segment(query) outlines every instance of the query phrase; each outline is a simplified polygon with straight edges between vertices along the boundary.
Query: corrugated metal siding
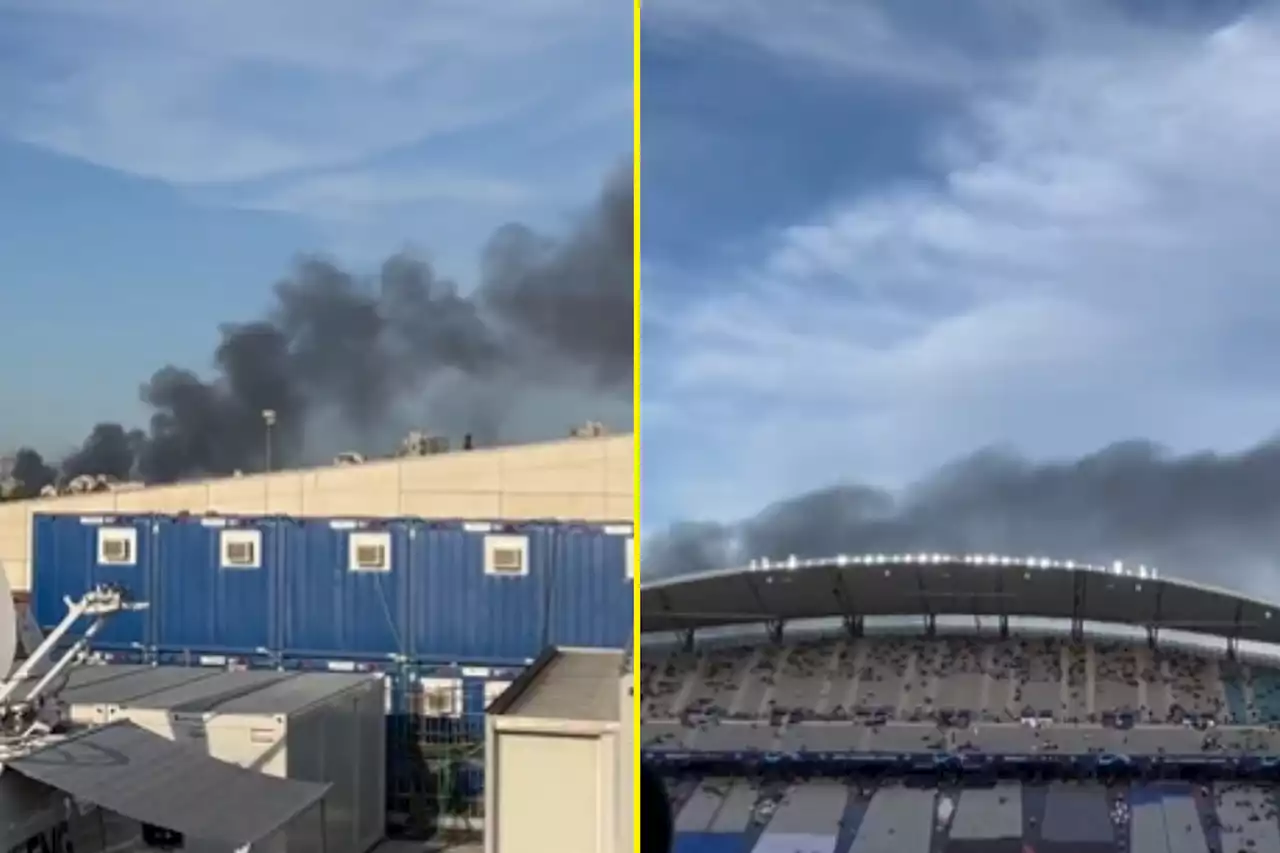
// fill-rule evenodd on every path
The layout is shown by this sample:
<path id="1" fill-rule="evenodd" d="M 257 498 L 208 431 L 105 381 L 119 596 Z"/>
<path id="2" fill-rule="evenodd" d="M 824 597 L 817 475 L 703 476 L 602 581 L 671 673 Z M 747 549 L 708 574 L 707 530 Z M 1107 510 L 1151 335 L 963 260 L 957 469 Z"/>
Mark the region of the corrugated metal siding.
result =
<path id="1" fill-rule="evenodd" d="M 532 660 L 550 643 L 622 647 L 630 633 L 632 596 L 626 574 L 629 525 L 610 527 L 556 523 L 520 524 L 426 523 L 417 528 L 413 542 L 410 610 L 413 654 L 417 660 L 505 663 Z M 513 535 L 528 537 L 528 572 L 522 576 L 503 576 L 485 573 L 485 537 Z"/>
<path id="2" fill-rule="evenodd" d="M 632 632 L 632 581 L 627 576 L 628 559 L 627 551 L 631 543 L 631 527 L 627 525 L 608 528 L 565 528 L 558 531 L 549 610 L 549 642 L 539 648 L 538 653 L 547 645 L 623 648 Z"/>
<path id="3" fill-rule="evenodd" d="M 158 519 L 155 526 L 154 596 L 151 603 L 155 628 L 155 646 L 160 652 L 179 651 L 215 654 L 255 654 L 279 647 L 277 620 L 280 609 L 277 599 L 280 583 L 280 532 L 282 521 L 267 519 L 188 516 Z M 223 531 L 248 531 L 261 537 L 257 568 L 227 567 L 223 565 Z"/>
<path id="4" fill-rule="evenodd" d="M 544 645 L 548 573 L 554 557 L 556 540 L 545 528 L 526 526 L 450 523 L 433 523 L 420 526 L 414 536 L 410 606 L 414 657 L 422 661 L 477 661 L 510 662 L 532 659 Z M 486 574 L 484 563 L 485 536 L 494 535 L 529 535 L 528 570 L 524 576 L 506 577 Z"/>
<path id="5" fill-rule="evenodd" d="M 407 653 L 408 591 L 411 522 L 368 520 L 290 520 L 282 525 L 283 589 L 281 596 L 281 636 L 283 652 L 288 656 L 321 658 L 384 658 Z M 354 531 L 389 532 L 391 543 L 388 571 L 352 571 L 350 567 L 349 538 Z"/>
<path id="6" fill-rule="evenodd" d="M 63 614 L 62 595 L 78 595 L 96 582 L 120 582 L 152 606 L 146 612 L 113 617 L 96 650 L 118 654 L 141 648 L 142 659 L 168 660 L 185 655 L 221 655 L 242 659 L 413 660 L 423 664 L 520 665 L 536 656 L 548 645 L 623 647 L 630 633 L 632 602 L 627 553 L 631 527 L 546 522 L 513 524 L 485 522 L 162 516 L 116 520 L 137 530 L 139 565 L 127 568 L 97 565 L 97 525 L 78 516 L 41 516 L 37 533 L 39 556 L 34 604 L 40 624 L 51 627 Z M 486 536 L 523 536 L 528 544 L 524 574 L 504 575 L 486 572 Z M 225 530 L 248 530 L 260 535 L 259 568 L 224 568 L 221 538 Z M 390 545 L 386 570 L 352 570 L 350 547 L 353 533 L 385 533 Z"/>
<path id="7" fill-rule="evenodd" d="M 37 622 L 46 631 L 56 626 L 67 614 L 64 596 L 76 601 L 97 584 L 111 584 L 121 587 L 138 600 L 149 601 L 153 595 L 153 571 L 152 522 L 149 516 L 36 515 L 34 519 L 34 556 L 37 569 L 31 600 Z M 148 646 L 152 643 L 150 610 L 117 614 L 110 618 L 93 640 L 94 649 L 120 649 Z M 133 564 L 112 565 L 99 562 L 99 534 L 105 527 L 134 531 L 136 545 Z M 78 635 L 88 627 L 89 620 L 83 618 L 72 630 Z"/>

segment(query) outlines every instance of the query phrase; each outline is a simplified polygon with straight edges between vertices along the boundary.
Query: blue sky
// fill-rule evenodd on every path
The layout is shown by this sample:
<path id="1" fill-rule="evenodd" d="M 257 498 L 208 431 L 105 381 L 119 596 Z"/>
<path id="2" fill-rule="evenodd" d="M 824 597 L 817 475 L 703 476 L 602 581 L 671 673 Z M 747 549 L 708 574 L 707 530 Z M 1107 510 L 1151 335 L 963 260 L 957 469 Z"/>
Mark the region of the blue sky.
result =
<path id="1" fill-rule="evenodd" d="M 681 519 L 743 519 L 773 500 L 847 480 L 899 487 L 980 446 L 1007 445 L 1036 458 L 1076 456 L 1129 436 L 1155 439 L 1177 452 L 1242 449 L 1275 434 L 1280 426 L 1280 250 L 1275 223 L 1280 222 L 1280 12 L 1270 4 L 1068 0 L 975 0 L 962 4 L 828 0 L 668 0 L 647 5 L 643 22 L 644 522 L 651 531 Z"/>
<path id="2" fill-rule="evenodd" d="M 631 148 L 631 15 L 629 7 L 582 0 L 501 0 L 494 2 L 383 0 L 354 4 L 329 0 L 197 0 L 161 4 L 143 0 L 0 0 L 0 314 L 7 326 L 0 340 L 0 448 L 29 442 L 54 453 L 79 441 L 95 419 L 141 423 L 137 386 L 165 361 L 206 370 L 220 321 L 251 319 L 268 305 L 269 289 L 300 251 L 322 251 L 357 269 L 373 269 L 383 256 L 408 246 L 467 285 L 475 278 L 479 247 L 494 228 L 515 219 L 555 233 L 595 197 L 605 176 Z"/>

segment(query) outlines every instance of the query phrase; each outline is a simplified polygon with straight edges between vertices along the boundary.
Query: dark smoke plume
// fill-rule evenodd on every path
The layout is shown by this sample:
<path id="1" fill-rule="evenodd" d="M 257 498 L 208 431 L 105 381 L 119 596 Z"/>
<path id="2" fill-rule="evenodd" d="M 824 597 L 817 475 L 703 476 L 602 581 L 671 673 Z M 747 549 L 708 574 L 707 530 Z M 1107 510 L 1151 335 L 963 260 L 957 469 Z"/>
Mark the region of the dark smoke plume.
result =
<path id="1" fill-rule="evenodd" d="M 507 225 L 494 234 L 484 252 L 481 283 L 466 294 L 418 258 L 402 253 L 387 260 L 375 277 L 359 277 L 320 257 L 301 258 L 290 276 L 274 287 L 274 309 L 257 321 L 223 325 L 211 380 L 176 366 L 161 367 L 141 389 L 141 399 L 153 411 L 147 431 L 101 423 L 64 464 L 60 475 L 106 474 L 155 482 L 262 469 L 268 456 L 263 410 L 277 412 L 271 451 L 273 468 L 292 466 L 317 453 L 316 423 L 339 424 L 344 438 L 365 436 L 367 445 L 386 440 L 385 427 L 401 405 L 420 399 L 439 382 L 468 388 L 440 404 L 440 421 L 416 426 L 473 432 L 472 424 L 482 421 L 493 440 L 520 433 L 508 390 L 571 390 L 616 407 L 632 399 L 632 176 L 629 167 L 612 176 L 596 204 L 562 243 L 541 237 L 522 225 Z"/>
<path id="2" fill-rule="evenodd" d="M 643 576 L 653 578 L 746 563 L 751 557 L 826 556 L 842 553 L 991 553 L 1154 566 L 1171 576 L 1279 596 L 1268 584 L 1280 574 L 1280 441 L 1272 440 L 1240 454 L 1172 455 L 1146 441 L 1121 442 L 1073 462 L 1034 463 L 1010 453 L 986 450 L 948 466 L 900 494 L 862 485 L 838 485 L 773 504 L 756 516 L 736 524 L 681 523 L 646 542 Z"/>

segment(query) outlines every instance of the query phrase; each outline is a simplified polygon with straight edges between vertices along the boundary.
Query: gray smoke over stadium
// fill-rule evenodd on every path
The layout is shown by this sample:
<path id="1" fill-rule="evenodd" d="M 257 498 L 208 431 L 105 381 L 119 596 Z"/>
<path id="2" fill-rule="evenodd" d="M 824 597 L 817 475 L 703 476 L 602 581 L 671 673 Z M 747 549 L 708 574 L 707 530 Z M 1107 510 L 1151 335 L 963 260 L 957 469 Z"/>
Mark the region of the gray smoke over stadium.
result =
<path id="1" fill-rule="evenodd" d="M 161 367 L 141 389 L 142 401 L 154 412 L 146 431 L 109 423 L 97 425 L 82 446 L 62 463 L 62 475 L 99 474 L 157 482 L 260 469 L 266 458 L 262 410 L 279 413 L 273 440 L 274 466 L 288 467 L 314 451 L 316 424 L 333 425 L 345 437 L 385 437 L 383 426 L 404 404 L 440 387 L 466 387 L 432 414 L 431 429 L 476 433 L 478 441 L 523 437 L 517 408 L 504 399 L 514 388 L 525 394 L 541 389 L 578 394 L 630 417 L 633 347 L 632 177 L 629 167 L 612 175 L 592 208 L 564 241 L 549 240 L 520 225 L 508 225 L 495 232 L 484 251 L 479 287 L 465 294 L 420 259 L 404 254 L 389 258 L 375 277 L 358 277 L 323 258 L 303 258 L 274 291 L 274 309 L 257 321 L 224 325 L 213 360 L 213 378 L 176 366 Z"/>
<path id="2" fill-rule="evenodd" d="M 836 485 L 773 504 L 754 517 L 735 524 L 689 522 L 676 525 L 646 541 L 642 575 L 648 579 L 746 563 L 751 557 L 826 556 L 837 554 L 946 552 L 1008 554 L 1156 566 L 1173 576 L 1262 593 L 1280 565 L 1280 441 L 1271 440 L 1242 453 L 1175 456 L 1146 441 L 1121 442 L 1072 462 L 1035 463 L 1008 452 L 986 450 L 952 464 L 898 494 L 863 485 Z"/>

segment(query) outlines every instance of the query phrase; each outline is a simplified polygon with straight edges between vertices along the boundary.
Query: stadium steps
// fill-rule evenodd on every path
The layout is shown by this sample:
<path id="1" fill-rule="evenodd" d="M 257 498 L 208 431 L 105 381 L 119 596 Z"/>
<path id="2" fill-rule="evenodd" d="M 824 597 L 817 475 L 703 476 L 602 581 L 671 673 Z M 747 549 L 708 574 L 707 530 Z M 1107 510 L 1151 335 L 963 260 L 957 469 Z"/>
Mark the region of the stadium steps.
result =
<path id="1" fill-rule="evenodd" d="M 1226 706 L 1234 721 L 1241 722 L 1252 722 L 1249 710 L 1252 701 L 1250 695 L 1250 687 L 1243 672 L 1231 672 L 1224 669 L 1221 679 Z"/>
<path id="2" fill-rule="evenodd" d="M 1259 722 L 1267 723 L 1280 722 L 1280 673 L 1269 669 L 1251 668 L 1254 703 Z"/>

